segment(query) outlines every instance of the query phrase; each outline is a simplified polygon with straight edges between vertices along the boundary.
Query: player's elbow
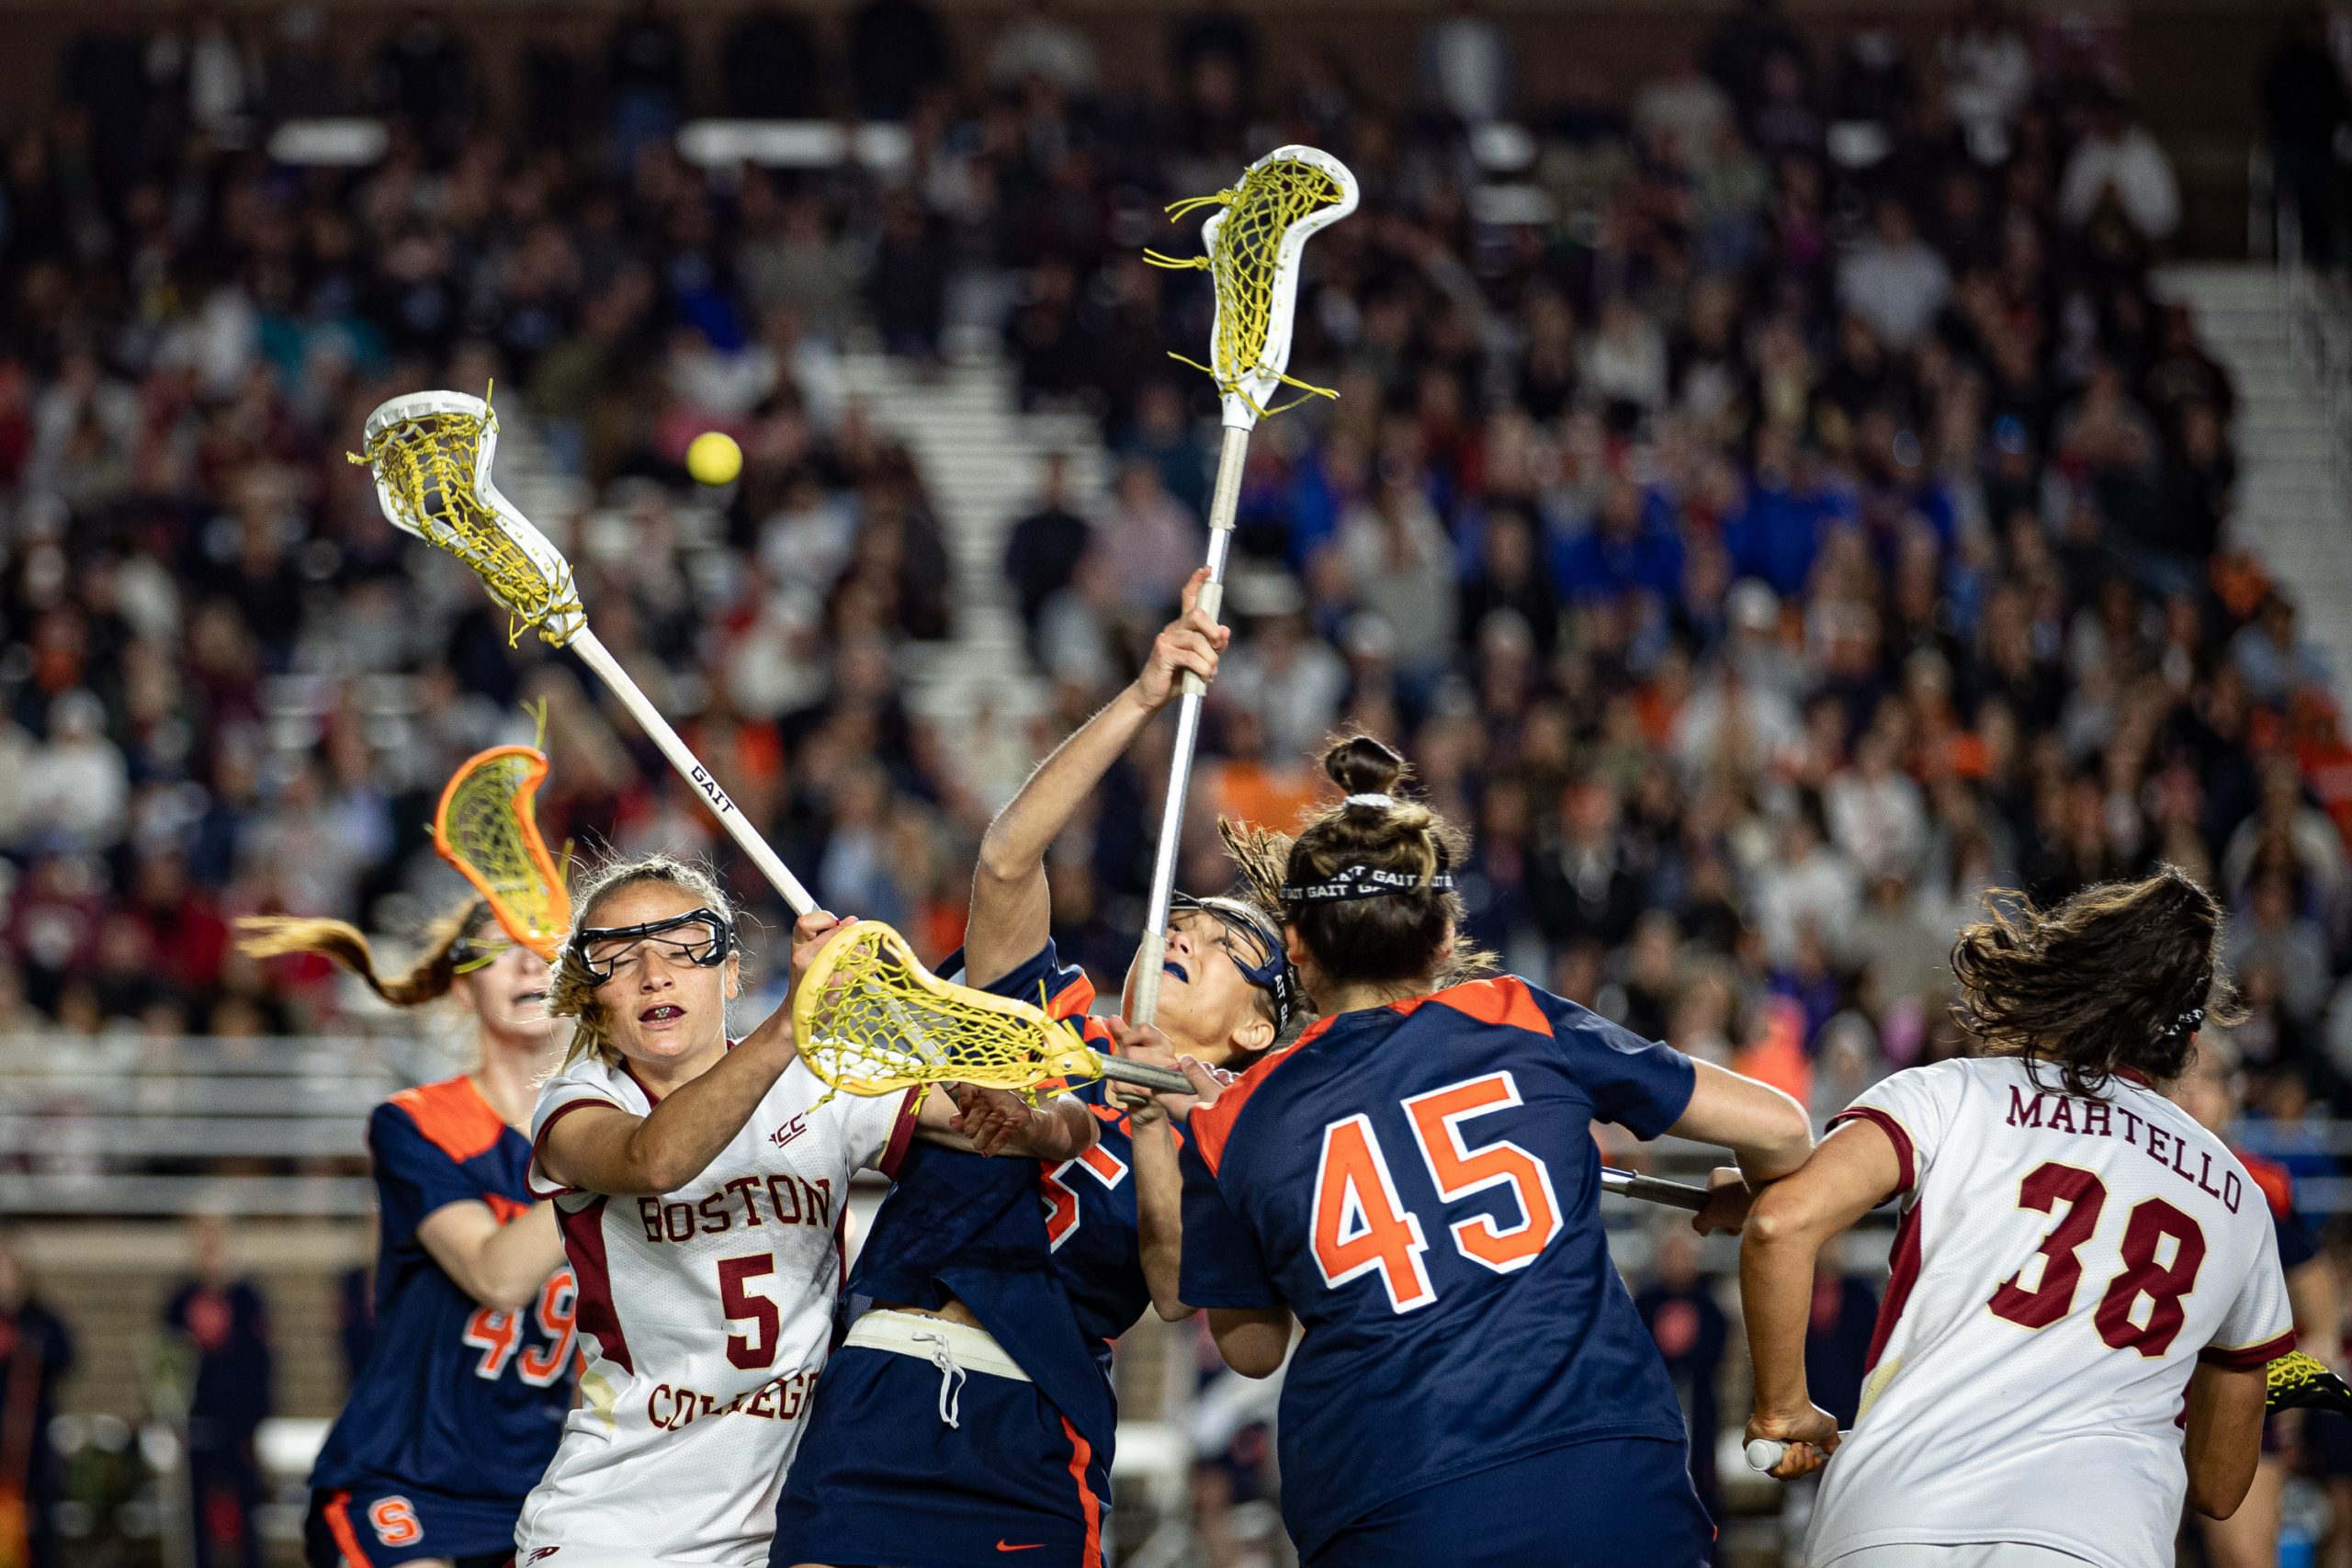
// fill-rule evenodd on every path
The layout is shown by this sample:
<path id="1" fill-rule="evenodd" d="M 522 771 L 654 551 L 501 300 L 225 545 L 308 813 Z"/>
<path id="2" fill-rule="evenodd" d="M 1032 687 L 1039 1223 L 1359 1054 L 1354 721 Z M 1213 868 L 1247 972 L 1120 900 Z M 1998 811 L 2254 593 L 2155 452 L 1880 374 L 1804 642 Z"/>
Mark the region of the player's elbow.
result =
<path id="1" fill-rule="evenodd" d="M 1001 886 L 1012 886 L 1036 874 L 1042 864 L 1035 855 L 1023 852 L 993 823 L 982 839 L 976 863 L 976 876 L 981 883 Z"/>
<path id="2" fill-rule="evenodd" d="M 2192 1466 L 2189 1476 L 2188 1501 L 2191 1507 L 2201 1516 L 2217 1520 L 2227 1520 L 2237 1512 L 2250 1491 L 2256 1470 L 2256 1464 L 2247 1464 L 2238 1472 L 2226 1476 L 2217 1476 Z"/>
<path id="3" fill-rule="evenodd" d="M 1757 1196 L 1740 1233 L 1743 1247 L 1769 1248 L 1790 1246 L 1818 1239 L 1817 1227 L 1798 1190 L 1777 1183 L 1767 1187 Z"/>
<path id="4" fill-rule="evenodd" d="M 1747 1143 L 1740 1149 L 1744 1165 L 1769 1180 L 1790 1174 L 1804 1165 L 1814 1146 L 1811 1120 L 1803 1107 L 1792 1097 L 1775 1089 L 1761 1098 L 1751 1112 L 1754 1122 Z"/>
<path id="5" fill-rule="evenodd" d="M 1180 1322 L 1195 1315 L 1198 1310 L 1172 1293 L 1153 1292 L 1152 1303 L 1157 1317 L 1165 1322 Z"/>
<path id="6" fill-rule="evenodd" d="M 503 1279 L 493 1276 L 479 1278 L 467 1285 L 468 1294 L 481 1307 L 499 1312 L 514 1313 L 521 1311 L 532 1303 L 540 1281 L 517 1279 Z"/>

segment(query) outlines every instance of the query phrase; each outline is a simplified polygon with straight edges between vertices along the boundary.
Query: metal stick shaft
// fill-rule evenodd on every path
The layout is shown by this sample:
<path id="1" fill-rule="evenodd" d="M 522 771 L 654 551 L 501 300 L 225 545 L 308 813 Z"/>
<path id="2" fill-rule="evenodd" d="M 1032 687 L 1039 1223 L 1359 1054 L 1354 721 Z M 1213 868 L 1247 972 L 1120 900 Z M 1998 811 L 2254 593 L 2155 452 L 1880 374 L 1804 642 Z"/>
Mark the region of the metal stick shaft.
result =
<path id="1" fill-rule="evenodd" d="M 1195 1094 L 1196 1089 L 1182 1072 L 1150 1064 L 1107 1056 L 1102 1061 L 1103 1078 L 1163 1091 L 1183 1094 Z"/>
<path id="2" fill-rule="evenodd" d="M 753 827 L 592 630 L 583 626 L 567 645 L 608 685 L 679 773 L 695 785 L 722 826 L 798 916 L 816 908 L 815 899 Z"/>
<path id="3" fill-rule="evenodd" d="M 1709 1197 L 1707 1190 L 1696 1186 L 1638 1174 L 1605 1166 L 1601 1171 L 1601 1181 L 1604 1190 L 1622 1196 L 1673 1207 L 1695 1213 L 1704 1208 Z"/>
<path id="4" fill-rule="evenodd" d="M 1189 671 L 1184 676 L 1178 727 L 1155 862 L 1146 928 L 1139 947 L 1133 1022 L 1148 1025 L 1154 1020 L 1162 975 L 1168 919 L 1180 849 L 1189 780 L 1207 684 Z M 1250 432 L 1247 427 L 1227 426 L 1209 520 L 1208 580 L 1197 603 L 1216 620 L 1221 613 L 1222 586 Z"/>

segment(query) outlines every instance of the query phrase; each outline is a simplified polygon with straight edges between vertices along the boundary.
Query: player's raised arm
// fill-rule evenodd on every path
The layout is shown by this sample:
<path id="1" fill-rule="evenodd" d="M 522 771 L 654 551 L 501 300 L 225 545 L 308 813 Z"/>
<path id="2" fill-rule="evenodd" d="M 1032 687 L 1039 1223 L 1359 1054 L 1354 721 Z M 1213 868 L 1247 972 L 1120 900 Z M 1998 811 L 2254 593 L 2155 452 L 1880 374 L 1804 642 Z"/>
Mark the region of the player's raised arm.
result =
<path id="1" fill-rule="evenodd" d="M 416 1236 L 437 1265 L 478 1304 L 500 1311 L 517 1311 L 531 1302 L 550 1274 L 564 1263 L 564 1254 L 551 1203 L 540 1202 L 503 1224 L 485 1201 L 467 1200 L 448 1203 L 426 1215 L 416 1228 Z"/>
<path id="2" fill-rule="evenodd" d="M 967 983 L 985 987 L 1032 957 L 1047 939 L 1050 907 L 1045 860 L 1050 846 L 1151 717 L 1177 694 L 1185 671 L 1211 680 L 1230 634 L 1197 604 L 1207 574 L 1204 567 L 1185 585 L 1180 616 L 1158 634 L 1143 670 L 1132 683 L 1050 754 L 990 825 L 980 846 L 965 949 Z"/>

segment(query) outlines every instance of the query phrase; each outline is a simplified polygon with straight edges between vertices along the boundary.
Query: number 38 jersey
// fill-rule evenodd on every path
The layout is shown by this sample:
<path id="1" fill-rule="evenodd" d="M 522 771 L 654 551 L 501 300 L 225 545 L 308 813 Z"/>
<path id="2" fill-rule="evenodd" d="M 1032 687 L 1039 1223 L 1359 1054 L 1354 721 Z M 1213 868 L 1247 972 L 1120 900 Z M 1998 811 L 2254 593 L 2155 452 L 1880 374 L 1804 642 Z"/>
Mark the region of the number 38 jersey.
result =
<path id="1" fill-rule="evenodd" d="M 1872 1545 L 2012 1542 L 2049 1547 L 2109 1568 L 2168 1562 L 2187 1486 L 2179 1422 L 2196 1363 L 2254 1369 L 2292 1348 L 2291 1319 L 2265 1193 L 2222 1142 L 2144 1083 L 2120 1078 L 2098 1100 L 2065 1095 L 2052 1067 L 2034 1075 L 2013 1056 L 1954 1060 L 1898 1073 L 1869 1090 L 1834 1122 L 1864 1118 L 1883 1130 L 1897 1149 L 1902 1209 L 1856 1427 L 1829 1462 L 1809 1545 L 1812 1562 Z"/>
<path id="2" fill-rule="evenodd" d="M 695 1562 L 763 1563 L 779 1492 L 830 1348 L 842 1272 L 842 1236 L 851 1174 L 861 1168 L 893 1172 L 914 1134 L 915 1095 L 827 1097 L 825 1085 L 797 1059 L 775 1083 L 732 1141 L 693 1179 L 664 1196 L 609 1196 L 555 1187 L 535 1159 L 529 1175 L 538 1196 L 555 1198 L 567 1254 L 579 1281 L 578 1334 L 589 1359 L 559 1450 L 525 1505 L 516 1532 L 518 1561 L 559 1568 L 569 1557 L 621 1556 Z M 560 1119 L 587 1106 L 608 1106 L 646 1117 L 659 1101 L 626 1068 L 588 1057 L 569 1066 L 545 1084 L 532 1119 L 535 1151 Z"/>
<path id="3" fill-rule="evenodd" d="M 1304 1561 L 1349 1523 L 1403 1494 L 1565 1444 L 1606 1438 L 1685 1438 L 1673 1385 L 1611 1259 L 1598 1208 L 1600 1157 L 1589 1124 L 1598 1117 L 1655 1138 L 1681 1116 L 1694 1088 L 1690 1060 L 1514 977 L 1502 976 L 1320 1021 L 1192 1116 L 1185 1166 L 1182 1294 L 1192 1305 L 1238 1310 L 1289 1306 L 1306 1327 L 1281 1393 L 1283 1510 Z"/>
<path id="4" fill-rule="evenodd" d="M 368 1125 L 379 1210 L 375 1342 L 315 1465 L 311 1485 L 323 1491 L 395 1486 L 459 1498 L 522 1501 L 552 1455 L 571 1395 L 575 1361 L 571 1272 L 559 1269 L 522 1313 L 481 1308 L 434 1260 L 415 1234 L 425 1217 L 452 1202 L 485 1202 L 503 1224 L 527 1211 L 527 1141 L 505 1122 L 468 1077 L 401 1090 L 376 1108 Z"/>

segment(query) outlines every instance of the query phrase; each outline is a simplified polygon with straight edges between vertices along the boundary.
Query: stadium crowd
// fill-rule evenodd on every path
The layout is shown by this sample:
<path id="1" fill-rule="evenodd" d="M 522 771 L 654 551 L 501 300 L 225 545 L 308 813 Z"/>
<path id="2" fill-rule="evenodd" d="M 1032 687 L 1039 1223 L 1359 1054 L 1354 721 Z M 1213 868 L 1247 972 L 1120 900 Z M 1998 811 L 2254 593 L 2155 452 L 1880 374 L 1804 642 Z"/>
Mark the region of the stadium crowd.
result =
<path id="1" fill-rule="evenodd" d="M 1239 633 L 1207 711 L 1202 807 L 1279 822 L 1313 796 L 1307 750 L 1342 722 L 1401 741 L 1435 803 L 1474 829 L 1473 933 L 1521 971 L 1653 1036 L 1784 1084 L 1825 1115 L 1884 1071 L 1963 1048 L 1940 1003 L 1947 944 L 1986 887 L 2051 897 L 2170 860 L 2222 893 L 2253 1018 L 2236 1035 L 2267 1114 L 2352 1110 L 2352 747 L 2289 592 L 2232 545 L 2233 388 L 2148 276 L 2182 221 L 2172 168 L 2135 113 L 2109 37 L 1968 7 L 1930 45 L 1874 28 L 1815 36 L 1745 0 L 1648 80 L 1515 82 L 1500 28 L 1468 6 L 1424 28 L 1414 81 L 1360 83 L 1334 52 L 1272 52 L 1238 9 L 1215 4 L 1170 29 L 1160 91 L 1137 50 L 1102 50 L 1041 0 L 966 59 L 921 0 L 866 0 L 838 65 L 802 20 L 763 9 L 731 25 L 716 102 L 689 95 L 685 37 L 654 7 L 495 60 L 424 9 L 350 59 L 304 6 L 251 33 L 208 9 L 173 22 L 100 10 L 62 57 L 55 102 L 10 123 L 0 215 L 0 1033 L 242 1035 L 335 1027 L 352 1000 L 322 966 L 252 967 L 230 951 L 229 919 L 283 909 L 399 926 L 452 891 L 421 826 L 449 768 L 548 702 L 548 838 L 717 849 L 713 829 L 633 727 L 456 572 L 391 530 L 347 451 L 377 400 L 422 387 L 496 388 L 587 501 L 561 519 L 597 629 L 830 905 L 901 922 L 934 959 L 955 944 L 977 834 L 1033 758 L 1123 682 L 1200 552 L 1216 439 L 1208 384 L 1166 356 L 1206 336 L 1206 287 L 1140 256 L 1188 245 L 1159 215 L 1283 141 L 1325 146 L 1359 175 L 1364 208 L 1310 245 L 1292 373 L 1338 391 L 1266 423 L 1251 449 L 1228 612 Z M 923 368 L 974 319 L 999 332 L 1023 406 L 1091 414 L 1115 463 L 1103 504 L 1080 511 L 1058 463 L 1013 531 L 1004 570 L 1053 709 L 1029 734 L 944 733 L 903 700 L 904 647 L 953 636 L 957 593 L 926 474 L 842 381 L 842 354 L 876 344 Z M 1151 754 L 1117 774 L 1055 878 L 1062 945 L 1110 978 L 1139 923 L 1160 773 Z M 694 113 L 795 117 L 829 110 L 905 123 L 904 169 L 700 169 L 671 135 Z M 352 169 L 274 164 L 269 131 L 296 116 L 380 112 L 390 151 Z M 741 483 L 697 495 L 679 462 L 706 428 L 741 438 Z M 1669 1257 L 1651 1294 L 1701 1354 L 1723 1336 Z M 2341 77 L 2283 71 L 2294 115 L 2343 119 Z M 1190 881 L 1219 883 L 1212 832 L 1193 829 Z"/>

